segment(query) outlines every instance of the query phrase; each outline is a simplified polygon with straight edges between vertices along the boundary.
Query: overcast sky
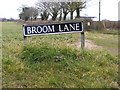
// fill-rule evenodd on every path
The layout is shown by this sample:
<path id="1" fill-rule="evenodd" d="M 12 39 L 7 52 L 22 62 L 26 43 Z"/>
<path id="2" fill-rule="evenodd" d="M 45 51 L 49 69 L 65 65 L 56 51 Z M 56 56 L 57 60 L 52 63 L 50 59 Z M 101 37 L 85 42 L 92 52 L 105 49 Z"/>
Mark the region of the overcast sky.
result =
<path id="1" fill-rule="evenodd" d="M 19 18 L 18 15 L 19 13 L 17 9 L 23 4 L 25 4 L 29 6 L 33 6 L 36 4 L 34 3 L 38 1 L 36 0 L 1 0 L 0 3 L 0 18 L 13 18 L 17 19 Z M 101 20 L 105 19 L 115 21 L 119 20 L 118 19 L 118 3 L 120 0 L 101 0 Z M 93 16 L 97 17 L 93 20 L 98 20 L 99 6 L 99 0 L 92 0 L 87 4 L 87 8 L 82 10 L 81 12 L 81 16 L 86 16 L 84 15 L 89 16 Z"/>

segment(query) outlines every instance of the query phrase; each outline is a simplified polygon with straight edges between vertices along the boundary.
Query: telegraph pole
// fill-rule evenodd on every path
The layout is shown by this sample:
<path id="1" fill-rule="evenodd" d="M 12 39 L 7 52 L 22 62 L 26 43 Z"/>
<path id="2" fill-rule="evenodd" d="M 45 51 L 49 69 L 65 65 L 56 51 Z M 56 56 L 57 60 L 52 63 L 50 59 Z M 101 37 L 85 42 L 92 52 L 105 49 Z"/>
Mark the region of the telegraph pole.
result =
<path id="1" fill-rule="evenodd" d="M 99 0 L 99 21 L 100 21 L 101 9 L 101 0 Z"/>

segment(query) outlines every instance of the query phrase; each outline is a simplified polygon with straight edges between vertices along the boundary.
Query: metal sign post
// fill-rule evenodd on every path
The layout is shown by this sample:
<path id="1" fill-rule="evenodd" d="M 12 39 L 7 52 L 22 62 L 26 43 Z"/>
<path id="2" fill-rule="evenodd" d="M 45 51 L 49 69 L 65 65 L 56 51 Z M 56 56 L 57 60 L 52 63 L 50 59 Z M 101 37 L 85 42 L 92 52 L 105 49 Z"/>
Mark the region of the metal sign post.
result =
<path id="1" fill-rule="evenodd" d="M 27 38 L 28 37 L 24 36 L 24 47 L 27 43 Z"/>
<path id="2" fill-rule="evenodd" d="M 81 48 L 84 48 L 85 46 L 85 37 L 84 32 L 85 31 L 81 32 Z"/>

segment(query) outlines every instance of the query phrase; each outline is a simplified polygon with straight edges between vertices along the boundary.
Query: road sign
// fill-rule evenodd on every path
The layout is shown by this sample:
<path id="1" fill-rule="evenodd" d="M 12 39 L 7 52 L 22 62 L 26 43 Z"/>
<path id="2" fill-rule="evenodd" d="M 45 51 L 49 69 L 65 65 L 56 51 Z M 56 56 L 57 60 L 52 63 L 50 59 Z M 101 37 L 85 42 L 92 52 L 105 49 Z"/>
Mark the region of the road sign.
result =
<path id="1" fill-rule="evenodd" d="M 70 33 L 83 32 L 83 22 L 66 22 L 64 23 L 56 23 L 46 24 L 42 24 L 28 25 L 23 25 L 23 30 L 24 36 L 40 35 L 57 34 Z"/>
<path id="2" fill-rule="evenodd" d="M 85 39 L 83 27 L 83 21 L 79 22 L 71 22 L 57 23 L 42 24 L 37 24 L 23 25 L 23 30 L 24 38 L 24 42 L 26 45 L 27 39 L 26 37 L 29 36 L 38 35 L 42 35 L 57 34 L 72 33 L 76 33 L 81 32 L 81 47 L 83 48 L 85 45 Z"/>

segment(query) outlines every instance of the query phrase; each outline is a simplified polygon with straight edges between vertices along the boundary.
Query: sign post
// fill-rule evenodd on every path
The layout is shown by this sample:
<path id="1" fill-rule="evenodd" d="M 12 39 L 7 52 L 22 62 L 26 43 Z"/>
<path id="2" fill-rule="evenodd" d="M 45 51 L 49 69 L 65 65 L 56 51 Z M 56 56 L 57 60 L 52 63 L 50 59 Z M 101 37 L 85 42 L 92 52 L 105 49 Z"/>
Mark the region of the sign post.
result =
<path id="1" fill-rule="evenodd" d="M 24 45 L 28 44 L 27 43 L 27 38 L 28 37 L 24 36 Z"/>
<path id="2" fill-rule="evenodd" d="M 23 25 L 23 29 L 24 39 L 24 44 L 28 43 L 27 42 L 27 38 L 28 36 L 39 35 L 45 35 L 54 34 L 58 34 L 73 33 L 77 33 L 81 32 L 81 47 L 83 48 L 85 44 L 84 40 L 85 40 L 83 28 L 83 21 L 79 22 L 71 22 L 57 23 L 42 24 L 35 24 L 27 25 Z"/>
<path id="3" fill-rule="evenodd" d="M 85 46 L 85 37 L 84 32 L 81 32 L 81 48 L 84 48 Z"/>

